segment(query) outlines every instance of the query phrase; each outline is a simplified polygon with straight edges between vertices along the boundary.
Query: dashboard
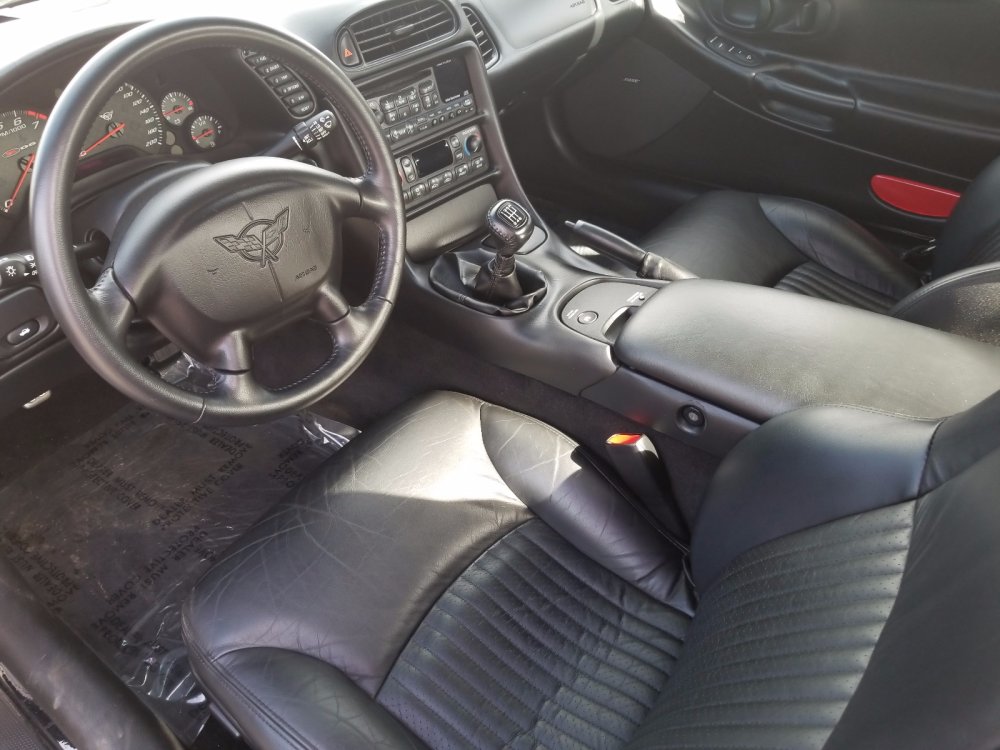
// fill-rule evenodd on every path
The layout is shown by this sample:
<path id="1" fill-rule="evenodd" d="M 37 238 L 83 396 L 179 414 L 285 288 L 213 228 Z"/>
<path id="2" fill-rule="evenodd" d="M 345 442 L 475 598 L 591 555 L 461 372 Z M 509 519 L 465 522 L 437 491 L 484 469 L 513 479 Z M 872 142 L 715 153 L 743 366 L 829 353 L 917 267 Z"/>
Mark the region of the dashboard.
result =
<path id="1" fill-rule="evenodd" d="M 286 0 L 282 3 L 249 5 L 237 0 L 216 0 L 212 16 L 249 18 L 297 34 L 331 58 L 357 84 L 394 155 L 406 207 L 409 257 L 416 262 L 479 229 L 483 208 L 499 194 L 516 195 L 521 191 L 501 134 L 500 115 L 526 99 L 543 95 L 582 60 L 634 32 L 645 13 L 644 0 Z M 146 21 L 205 15 L 204 4 L 195 0 L 37 0 L 0 11 L 0 413 L 14 409 L 81 366 L 45 304 L 30 246 L 28 206 L 36 147 L 62 90 L 97 50 L 124 32 Z M 159 164 L 224 161 L 265 152 L 288 134 L 293 126 L 330 106 L 295 71 L 251 49 L 206 48 L 150 63 L 123 76 L 90 128 L 81 149 L 73 200 L 78 250 L 92 244 L 91 213 L 105 190 Z M 360 153 L 341 128 L 309 156 L 322 167 L 346 174 L 360 173 Z M 101 266 L 101 256 L 88 255 L 83 273 L 93 279 Z"/>

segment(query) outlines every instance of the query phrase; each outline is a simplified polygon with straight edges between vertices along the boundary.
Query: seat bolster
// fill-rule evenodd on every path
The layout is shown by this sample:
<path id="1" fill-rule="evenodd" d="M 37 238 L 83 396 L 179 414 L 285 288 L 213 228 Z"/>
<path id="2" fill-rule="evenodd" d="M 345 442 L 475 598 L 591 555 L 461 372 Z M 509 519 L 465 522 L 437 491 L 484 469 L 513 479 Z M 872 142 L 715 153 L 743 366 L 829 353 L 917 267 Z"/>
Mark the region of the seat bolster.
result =
<path id="1" fill-rule="evenodd" d="M 694 610 L 683 570 L 683 553 L 656 529 L 631 495 L 603 473 L 575 442 L 543 423 L 495 406 L 485 405 L 483 409 L 483 437 L 485 446 L 499 474 L 518 497 L 534 513 L 581 552 L 657 600 L 689 613 Z"/>
<path id="2" fill-rule="evenodd" d="M 771 420 L 739 444 L 724 460 L 710 485 L 693 533 L 691 556 L 694 579 L 700 591 L 707 590 L 732 560 L 747 550 L 783 536 L 845 517 L 914 499 L 920 495 L 929 448 L 940 421 L 918 420 L 850 407 L 822 406 L 798 410 Z"/>
<path id="3" fill-rule="evenodd" d="M 905 297 L 920 286 L 919 274 L 899 258 L 861 225 L 839 213 L 819 204 L 792 198 L 761 195 L 757 197 L 762 212 L 769 222 L 808 259 L 866 288 L 895 300 Z"/>
<path id="4" fill-rule="evenodd" d="M 227 718 L 237 726 L 252 746 L 260 748 L 293 748 L 305 750 L 327 747 L 342 750 L 426 750 L 426 746 L 405 727 L 339 670 L 321 660 L 289 650 L 270 648 L 250 648 L 231 652 L 218 659 L 208 660 L 198 649 L 191 649 L 192 660 L 199 665 L 198 674 L 209 694 L 235 695 L 239 698 L 226 704 Z"/>

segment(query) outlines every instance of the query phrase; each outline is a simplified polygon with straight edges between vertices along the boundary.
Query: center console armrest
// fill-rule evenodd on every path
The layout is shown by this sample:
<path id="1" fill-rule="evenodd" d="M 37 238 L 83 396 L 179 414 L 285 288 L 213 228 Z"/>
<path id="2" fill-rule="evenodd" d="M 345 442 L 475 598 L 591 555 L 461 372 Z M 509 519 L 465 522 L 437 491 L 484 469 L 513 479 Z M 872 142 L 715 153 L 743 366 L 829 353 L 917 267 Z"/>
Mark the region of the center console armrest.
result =
<path id="1" fill-rule="evenodd" d="M 810 404 L 846 404 L 918 417 L 939 417 L 962 411 L 1000 389 L 1000 348 L 885 316 L 784 291 L 713 280 L 678 281 L 661 290 L 631 317 L 614 345 L 615 356 L 627 368 L 667 386 L 759 424 L 779 414 Z"/>

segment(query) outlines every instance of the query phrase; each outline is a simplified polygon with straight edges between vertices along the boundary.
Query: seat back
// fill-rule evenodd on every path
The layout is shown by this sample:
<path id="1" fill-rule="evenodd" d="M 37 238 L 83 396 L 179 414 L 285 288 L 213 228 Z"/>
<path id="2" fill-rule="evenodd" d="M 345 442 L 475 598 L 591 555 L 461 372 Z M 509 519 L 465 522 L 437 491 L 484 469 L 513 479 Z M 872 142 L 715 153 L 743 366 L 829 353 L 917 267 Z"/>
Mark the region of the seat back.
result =
<path id="1" fill-rule="evenodd" d="M 1000 261 L 1000 204 L 997 199 L 1000 194 L 1000 157 L 985 168 L 965 192 L 942 232 L 934 256 L 932 271 L 935 279 L 968 267 Z"/>

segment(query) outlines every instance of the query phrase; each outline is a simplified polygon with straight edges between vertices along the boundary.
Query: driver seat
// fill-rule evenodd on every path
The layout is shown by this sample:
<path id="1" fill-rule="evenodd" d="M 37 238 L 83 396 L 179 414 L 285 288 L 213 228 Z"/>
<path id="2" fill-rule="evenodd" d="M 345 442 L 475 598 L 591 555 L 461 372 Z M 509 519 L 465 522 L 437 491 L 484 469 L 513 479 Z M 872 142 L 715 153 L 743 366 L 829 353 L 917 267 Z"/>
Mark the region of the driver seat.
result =
<path id="1" fill-rule="evenodd" d="M 659 531 L 630 495 L 574 442 L 541 422 L 469 397 L 441 392 L 421 398 L 354 441 L 256 526 L 198 583 L 184 610 L 184 630 L 195 672 L 217 711 L 256 748 L 909 748 L 995 747 L 1000 743 L 1000 501 L 1000 395 L 947 421 L 916 420 L 842 407 L 813 407 L 773 419 L 734 449 L 714 476 L 694 532 L 690 552 Z"/>

